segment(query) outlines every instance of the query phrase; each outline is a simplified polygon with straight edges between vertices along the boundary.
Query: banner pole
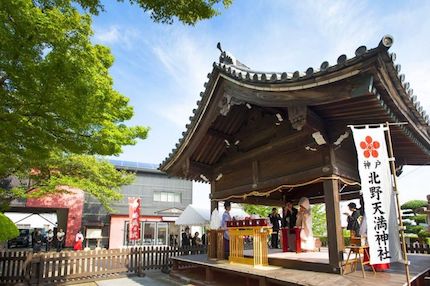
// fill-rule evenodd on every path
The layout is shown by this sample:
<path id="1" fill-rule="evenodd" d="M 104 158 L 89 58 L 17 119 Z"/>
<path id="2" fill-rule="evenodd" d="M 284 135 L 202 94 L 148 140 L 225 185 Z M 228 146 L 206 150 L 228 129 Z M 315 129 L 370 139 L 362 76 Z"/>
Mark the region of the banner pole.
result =
<path id="1" fill-rule="evenodd" d="M 390 125 L 387 121 L 386 123 L 388 142 L 388 149 L 390 161 L 390 167 L 393 178 L 393 186 L 395 194 L 398 217 L 400 229 L 400 233 L 402 245 L 402 249 L 406 275 L 407 285 L 410 286 L 410 280 L 409 263 L 408 259 L 406 246 L 404 232 L 404 227 L 402 219 L 401 211 L 398 192 L 397 183 L 396 169 L 395 168 L 393 148 L 392 144 L 390 128 Z"/>

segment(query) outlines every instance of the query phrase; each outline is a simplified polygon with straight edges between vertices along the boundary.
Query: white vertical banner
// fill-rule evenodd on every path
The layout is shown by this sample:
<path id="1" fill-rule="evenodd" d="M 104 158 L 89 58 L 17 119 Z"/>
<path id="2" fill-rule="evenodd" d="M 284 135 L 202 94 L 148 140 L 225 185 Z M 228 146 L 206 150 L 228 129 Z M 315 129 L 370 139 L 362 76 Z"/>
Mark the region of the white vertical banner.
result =
<path id="1" fill-rule="evenodd" d="M 365 128 L 356 128 L 352 126 L 353 135 L 357 152 L 358 160 L 358 168 L 361 180 L 361 185 L 364 202 L 364 207 L 367 225 L 367 235 L 369 247 L 370 264 L 378 264 L 394 262 L 401 260 L 400 242 L 397 217 L 393 187 L 393 182 L 390 167 L 385 136 L 386 127 L 382 125 L 376 128 L 366 126 Z"/>

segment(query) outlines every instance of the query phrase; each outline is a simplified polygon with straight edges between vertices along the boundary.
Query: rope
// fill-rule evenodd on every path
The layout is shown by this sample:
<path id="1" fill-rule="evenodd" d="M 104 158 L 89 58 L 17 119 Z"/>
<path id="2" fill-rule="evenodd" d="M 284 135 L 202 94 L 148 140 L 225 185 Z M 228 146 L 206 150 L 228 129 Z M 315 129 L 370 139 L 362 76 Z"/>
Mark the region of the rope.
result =
<path id="1" fill-rule="evenodd" d="M 213 199 L 213 201 L 225 201 L 229 200 L 233 198 L 239 198 L 246 199 L 246 197 L 251 196 L 260 196 L 260 197 L 264 196 L 268 197 L 271 193 L 278 191 L 282 191 L 282 189 L 287 188 L 291 188 L 288 192 L 292 190 L 293 188 L 305 186 L 311 184 L 325 180 L 338 180 L 349 186 L 357 185 L 361 185 L 360 183 L 346 180 L 340 177 L 336 176 L 332 176 L 328 177 L 320 177 L 306 182 L 295 184 L 284 184 L 277 187 L 271 190 L 264 192 L 254 191 L 241 195 L 231 195 L 225 198 L 217 199 Z"/>

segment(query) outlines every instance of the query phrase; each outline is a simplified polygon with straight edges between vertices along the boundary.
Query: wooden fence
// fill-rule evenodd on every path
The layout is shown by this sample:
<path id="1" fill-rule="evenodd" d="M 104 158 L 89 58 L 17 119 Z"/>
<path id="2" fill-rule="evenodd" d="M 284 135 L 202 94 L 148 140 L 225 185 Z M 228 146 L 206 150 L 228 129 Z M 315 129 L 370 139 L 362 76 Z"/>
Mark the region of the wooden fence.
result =
<path id="1" fill-rule="evenodd" d="M 426 244 L 407 244 L 406 247 L 408 253 L 417 253 L 426 254 L 430 254 L 430 245 Z"/>
<path id="2" fill-rule="evenodd" d="M 35 254 L 31 252 L 19 251 L 8 251 L 0 252 L 0 285 L 13 285 L 17 283 L 24 282 L 33 285 L 43 285 L 62 284 L 80 281 L 89 281 L 106 278 L 113 276 L 126 275 L 132 274 L 143 275 L 145 270 L 152 269 L 169 269 L 172 265 L 170 258 L 182 255 L 197 254 L 206 253 L 206 247 L 160 247 L 152 246 L 150 247 L 137 247 L 120 249 L 84 251 L 71 251 L 39 253 Z"/>

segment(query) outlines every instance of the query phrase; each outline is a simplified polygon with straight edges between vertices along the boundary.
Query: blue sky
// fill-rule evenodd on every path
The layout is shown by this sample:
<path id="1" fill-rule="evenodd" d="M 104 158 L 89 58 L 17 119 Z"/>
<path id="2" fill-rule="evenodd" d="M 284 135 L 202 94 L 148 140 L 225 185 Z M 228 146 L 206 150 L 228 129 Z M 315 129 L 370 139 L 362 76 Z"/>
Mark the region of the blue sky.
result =
<path id="1" fill-rule="evenodd" d="M 179 23 L 168 25 L 153 23 L 149 16 L 136 6 L 114 1 L 104 1 L 106 11 L 93 19 L 94 41 L 109 46 L 116 60 L 111 70 L 115 88 L 130 99 L 130 103 L 135 109 L 135 117 L 128 123 L 150 126 L 151 130 L 147 139 L 134 146 L 125 147 L 119 159 L 160 164 L 178 141 L 195 107 L 207 75 L 212 70 L 212 63 L 218 59 L 219 52 L 216 48 L 217 42 L 221 42 L 223 47 L 252 69 L 271 71 L 304 71 L 309 67 L 318 67 L 325 59 L 334 64 L 338 56 L 342 54 L 352 57 L 356 48 L 363 44 L 370 48 L 375 47 L 384 34 L 394 35 L 394 44 L 391 50 L 397 54 L 397 62 L 402 65 L 402 70 L 425 109 L 430 112 L 430 79 L 430 58 L 428 54 L 430 27 L 430 2 L 417 1 L 264 1 L 235 0 L 230 8 L 222 11 L 222 15 L 187 27 Z M 425 178 L 430 176 L 430 167 L 408 167 L 400 178 L 400 192 L 402 201 L 415 198 L 425 199 L 425 195 L 430 194 Z M 208 185 L 196 185 L 195 202 L 208 201 Z"/>

